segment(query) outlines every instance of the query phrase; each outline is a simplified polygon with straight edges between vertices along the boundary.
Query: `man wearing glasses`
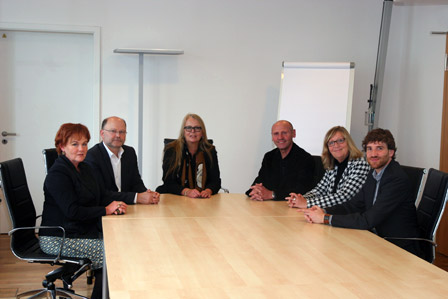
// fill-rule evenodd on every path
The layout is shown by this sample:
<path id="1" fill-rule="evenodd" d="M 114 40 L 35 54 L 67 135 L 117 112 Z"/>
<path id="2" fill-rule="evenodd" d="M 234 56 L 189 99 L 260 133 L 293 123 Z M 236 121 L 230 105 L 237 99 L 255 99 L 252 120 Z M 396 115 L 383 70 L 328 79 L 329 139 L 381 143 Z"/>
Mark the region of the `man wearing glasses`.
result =
<path id="1" fill-rule="evenodd" d="M 142 204 L 157 204 L 159 200 L 159 194 L 146 188 L 139 173 L 136 154 L 134 148 L 124 145 L 126 138 L 126 123 L 123 119 L 113 116 L 103 120 L 100 134 L 103 141 L 92 147 L 88 152 L 85 160 L 93 169 L 99 180 L 107 190 L 118 192 L 125 192 L 127 195 L 125 202 L 129 204 L 139 203 Z"/>
<path id="2" fill-rule="evenodd" d="M 265 154 L 259 174 L 246 194 L 252 199 L 261 201 L 268 200 L 284 200 L 291 193 L 305 193 L 312 188 L 314 169 L 314 161 L 311 155 L 293 142 L 293 138 L 295 138 L 296 132 L 291 123 L 285 120 L 279 120 L 272 127 L 271 133 L 272 139 L 277 148 Z"/>

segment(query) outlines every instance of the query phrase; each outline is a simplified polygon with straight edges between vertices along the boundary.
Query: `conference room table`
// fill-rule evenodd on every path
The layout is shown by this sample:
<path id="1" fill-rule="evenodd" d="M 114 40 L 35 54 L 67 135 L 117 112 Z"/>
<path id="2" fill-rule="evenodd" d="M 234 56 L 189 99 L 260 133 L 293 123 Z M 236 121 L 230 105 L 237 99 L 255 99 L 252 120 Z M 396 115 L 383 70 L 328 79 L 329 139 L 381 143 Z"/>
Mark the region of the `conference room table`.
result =
<path id="1" fill-rule="evenodd" d="M 141 298 L 448 298 L 448 273 L 386 241 L 369 231 L 339 228 L 318 224 L 308 224 L 299 210 L 289 208 L 287 202 L 271 201 L 260 202 L 250 200 L 245 194 L 218 194 L 206 199 L 162 194 L 159 205 L 129 205 L 126 214 L 103 217 L 105 253 L 110 299 Z"/>

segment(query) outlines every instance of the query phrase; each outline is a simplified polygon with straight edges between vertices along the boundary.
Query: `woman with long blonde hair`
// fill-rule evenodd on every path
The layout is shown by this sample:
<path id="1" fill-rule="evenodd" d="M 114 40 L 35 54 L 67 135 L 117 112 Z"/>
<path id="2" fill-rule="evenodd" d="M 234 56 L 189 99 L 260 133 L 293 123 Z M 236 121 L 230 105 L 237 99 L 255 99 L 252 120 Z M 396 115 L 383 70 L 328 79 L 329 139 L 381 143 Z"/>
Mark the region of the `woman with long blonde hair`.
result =
<path id="1" fill-rule="evenodd" d="M 194 198 L 201 197 L 209 197 L 218 192 L 221 187 L 221 181 L 216 149 L 208 140 L 205 125 L 203 121 L 199 115 L 190 113 L 184 117 L 178 138 L 170 143 L 165 147 L 163 161 L 163 182 L 165 183 L 157 188 L 157 192 L 162 193 L 169 193 L 186 196 Z"/>
<path id="2" fill-rule="evenodd" d="M 366 179 L 370 167 L 363 157 L 363 154 L 356 146 L 348 131 L 343 126 L 335 126 L 329 130 L 324 138 L 322 156 L 322 162 L 326 172 L 320 182 L 311 190 L 304 195 L 292 193 L 288 199 L 290 207 L 301 208 L 307 208 L 316 205 L 322 208 L 328 207 L 348 201 L 360 190 Z"/>

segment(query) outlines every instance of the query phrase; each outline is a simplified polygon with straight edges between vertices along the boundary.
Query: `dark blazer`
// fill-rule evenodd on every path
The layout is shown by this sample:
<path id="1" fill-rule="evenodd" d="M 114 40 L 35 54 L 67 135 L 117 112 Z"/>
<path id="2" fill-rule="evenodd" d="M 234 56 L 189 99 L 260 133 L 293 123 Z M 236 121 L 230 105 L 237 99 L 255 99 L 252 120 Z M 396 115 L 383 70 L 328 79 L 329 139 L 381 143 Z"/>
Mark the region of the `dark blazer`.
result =
<path id="1" fill-rule="evenodd" d="M 128 204 L 134 204 L 135 194 L 138 193 L 145 192 L 147 189 L 144 184 L 139 173 L 136 153 L 133 148 L 125 145 L 122 146 L 124 151 L 121 158 L 121 193 L 126 194 L 126 200 L 123 200 Z M 116 185 L 112 165 L 110 161 L 110 158 L 104 144 L 101 142 L 92 147 L 88 152 L 85 161 L 92 167 L 100 182 L 104 187 L 106 189 L 111 191 L 118 192 L 118 188 Z"/>
<path id="2" fill-rule="evenodd" d="M 331 225 L 341 227 L 371 230 L 375 230 L 378 235 L 382 237 L 414 237 L 418 236 L 417 222 L 416 210 L 414 200 L 411 195 L 411 188 L 409 180 L 406 174 L 401 168 L 398 162 L 392 160 L 386 168 L 381 179 L 375 204 L 373 202 L 376 186 L 376 181 L 372 175 L 373 169 L 369 172 L 365 183 L 359 192 L 350 200 L 344 203 L 326 209 L 326 212 L 332 215 Z M 417 249 L 416 244 L 412 241 L 405 241 L 391 240 L 391 242 L 413 253 L 417 253 Z"/>
<path id="3" fill-rule="evenodd" d="M 114 200 L 123 201 L 124 196 L 117 192 L 108 191 L 101 187 L 96 181 L 94 173 L 88 164 L 81 162 L 78 167 L 80 171 L 78 172 L 74 166 L 66 157 L 61 155 L 56 160 L 46 177 L 44 184 L 44 190 L 45 198 L 42 216 L 42 226 L 62 226 L 66 231 L 66 237 L 73 238 L 98 238 L 101 231 L 101 216 L 106 215 L 105 207 Z M 61 231 L 44 230 L 40 230 L 41 235 L 59 236 Z"/>
<path id="4" fill-rule="evenodd" d="M 304 194 L 312 188 L 313 179 L 315 164 L 311 155 L 303 149 L 293 143 L 293 147 L 287 156 L 283 159 L 278 148 L 273 149 L 265 154 L 263 159 L 261 168 L 257 176 L 252 184 L 261 183 L 269 190 L 274 191 L 275 195 L 275 200 L 284 200 L 291 192 Z M 245 194 L 249 196 L 251 189 L 248 189 Z"/>
<path id="5" fill-rule="evenodd" d="M 183 155 L 182 158 L 181 166 L 167 177 L 166 176 L 167 172 L 169 168 L 172 164 L 175 158 L 175 152 L 174 148 L 168 148 L 164 153 L 162 169 L 163 167 L 163 185 L 157 187 L 156 191 L 160 193 L 169 193 L 173 194 L 182 195 L 181 192 L 185 188 L 182 184 L 181 179 L 181 174 L 182 170 L 186 157 L 186 150 Z M 212 194 L 218 193 L 221 187 L 221 182 L 219 166 L 218 162 L 217 153 L 214 145 L 211 150 L 211 154 L 212 160 L 209 159 L 208 155 L 204 153 L 205 164 L 207 172 L 207 178 L 204 190 L 208 188 L 212 190 Z"/>

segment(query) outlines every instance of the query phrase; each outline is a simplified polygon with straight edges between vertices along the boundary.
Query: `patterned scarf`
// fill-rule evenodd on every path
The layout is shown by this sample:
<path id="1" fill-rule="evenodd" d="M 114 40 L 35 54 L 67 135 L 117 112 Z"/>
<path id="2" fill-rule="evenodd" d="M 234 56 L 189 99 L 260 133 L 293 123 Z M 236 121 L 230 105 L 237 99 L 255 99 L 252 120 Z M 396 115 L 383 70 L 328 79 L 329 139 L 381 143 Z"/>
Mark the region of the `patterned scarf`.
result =
<path id="1" fill-rule="evenodd" d="M 201 151 L 197 152 L 193 157 L 187 150 L 186 155 L 182 168 L 182 173 L 181 178 L 182 186 L 200 191 L 204 190 L 206 186 L 207 172 L 205 164 L 204 153 Z"/>

